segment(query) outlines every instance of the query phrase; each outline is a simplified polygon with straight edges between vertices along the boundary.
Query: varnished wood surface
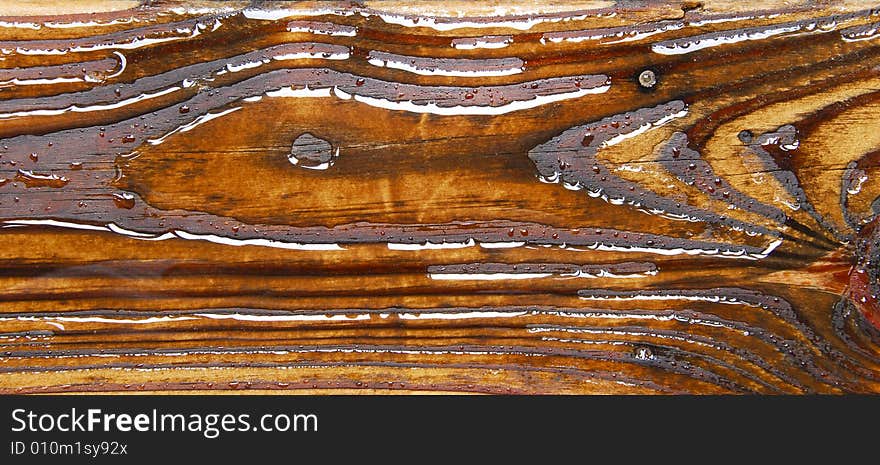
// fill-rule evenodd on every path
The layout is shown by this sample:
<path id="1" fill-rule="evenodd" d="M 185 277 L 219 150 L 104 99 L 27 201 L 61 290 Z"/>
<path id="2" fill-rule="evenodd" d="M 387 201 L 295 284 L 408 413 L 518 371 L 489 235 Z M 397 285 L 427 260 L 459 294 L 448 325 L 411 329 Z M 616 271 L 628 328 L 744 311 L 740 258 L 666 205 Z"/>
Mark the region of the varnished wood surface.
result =
<path id="1" fill-rule="evenodd" d="M 525 2 L 487 3 L 317 2 L 163 2 L 91 13 L 1 7 L 0 37 L 0 392 L 204 392 L 351 393 L 418 392 L 529 393 L 875 393 L 880 391 L 880 310 L 877 305 L 880 191 L 880 7 L 876 2 Z"/>

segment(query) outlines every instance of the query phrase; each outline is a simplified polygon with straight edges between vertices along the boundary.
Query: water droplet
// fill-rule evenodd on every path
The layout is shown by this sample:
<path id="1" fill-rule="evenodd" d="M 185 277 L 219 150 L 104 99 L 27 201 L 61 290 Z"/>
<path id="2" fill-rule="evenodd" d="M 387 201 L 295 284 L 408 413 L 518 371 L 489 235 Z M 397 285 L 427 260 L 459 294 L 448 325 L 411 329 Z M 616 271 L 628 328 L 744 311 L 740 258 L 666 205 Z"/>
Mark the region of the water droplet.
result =
<path id="1" fill-rule="evenodd" d="M 309 133 L 303 133 L 294 140 L 288 158 L 291 164 L 311 169 L 327 169 L 332 165 L 339 151 L 333 152 L 333 148 L 330 143 Z"/>
<path id="2" fill-rule="evenodd" d="M 35 187 L 44 187 L 61 188 L 68 184 L 69 179 L 63 176 L 52 174 L 39 174 L 25 170 L 18 170 L 14 180 L 24 183 L 26 187 L 30 188 Z"/>
<path id="3" fill-rule="evenodd" d="M 591 145 L 592 141 L 594 140 L 594 136 L 591 134 L 586 134 L 583 139 L 581 143 L 583 147 L 584 146 L 587 147 Z"/>
<path id="4" fill-rule="evenodd" d="M 634 358 L 641 360 L 649 360 L 654 358 L 653 351 L 649 347 L 643 346 L 637 346 L 634 350 Z"/>
<path id="5" fill-rule="evenodd" d="M 135 197 L 133 194 L 126 192 L 119 193 L 113 193 L 113 200 L 115 204 L 118 208 L 128 209 L 132 209 L 135 205 Z"/>
<path id="6" fill-rule="evenodd" d="M 639 74 L 638 79 L 640 85 L 645 88 L 653 88 L 657 82 L 655 72 L 649 69 L 643 71 Z"/>

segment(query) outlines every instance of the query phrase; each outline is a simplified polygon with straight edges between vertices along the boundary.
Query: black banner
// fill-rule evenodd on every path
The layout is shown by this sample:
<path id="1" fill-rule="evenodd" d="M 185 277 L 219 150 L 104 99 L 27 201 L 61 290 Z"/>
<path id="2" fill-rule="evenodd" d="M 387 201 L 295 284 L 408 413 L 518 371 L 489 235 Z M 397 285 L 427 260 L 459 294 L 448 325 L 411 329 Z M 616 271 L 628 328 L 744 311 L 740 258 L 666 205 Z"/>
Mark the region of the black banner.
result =
<path id="1" fill-rule="evenodd" d="M 749 455 L 758 447 L 793 454 L 815 451 L 817 447 L 839 448 L 841 444 L 875 443 L 878 397 L 546 397 L 388 396 L 359 397 L 259 396 L 2 396 L 2 463 L 138 463 L 159 459 L 177 463 L 184 460 L 257 463 L 264 460 L 285 458 L 280 463 L 293 463 L 305 459 L 334 464 L 343 458 L 375 459 L 407 453 L 414 462 L 446 456 L 464 459 L 477 453 L 499 458 L 535 454 L 546 457 L 602 451 L 628 455 L 649 453 L 655 458 L 707 447 L 726 456 Z"/>

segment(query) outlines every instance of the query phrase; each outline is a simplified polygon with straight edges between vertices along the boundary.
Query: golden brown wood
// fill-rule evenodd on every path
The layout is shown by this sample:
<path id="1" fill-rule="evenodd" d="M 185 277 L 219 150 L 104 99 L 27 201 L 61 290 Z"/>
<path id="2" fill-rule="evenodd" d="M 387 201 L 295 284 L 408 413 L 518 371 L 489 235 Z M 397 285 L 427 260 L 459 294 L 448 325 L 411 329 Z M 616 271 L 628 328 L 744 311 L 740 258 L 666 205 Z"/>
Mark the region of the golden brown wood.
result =
<path id="1" fill-rule="evenodd" d="M 714 393 L 832 393 L 880 391 L 877 212 L 880 207 L 880 5 L 869 1 L 739 2 L 569 2 L 255 2 L 151 2 L 123 10 L 112 2 L 94 2 L 92 13 L 0 8 L 0 36 L 0 393 L 84 392 L 235 392 Z"/>

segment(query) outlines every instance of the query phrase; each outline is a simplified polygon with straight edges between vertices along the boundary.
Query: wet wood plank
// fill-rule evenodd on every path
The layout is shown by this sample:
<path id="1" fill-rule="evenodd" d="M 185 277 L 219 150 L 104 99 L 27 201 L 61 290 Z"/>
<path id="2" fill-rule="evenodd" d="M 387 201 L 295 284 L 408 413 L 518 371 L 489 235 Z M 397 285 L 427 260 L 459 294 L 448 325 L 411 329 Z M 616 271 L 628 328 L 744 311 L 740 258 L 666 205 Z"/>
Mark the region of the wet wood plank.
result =
<path id="1" fill-rule="evenodd" d="M 880 6 L 875 2 L 572 2 L 511 2 L 503 8 L 472 2 L 161 2 L 56 15 L 48 1 L 29 11 L 3 5 L 0 38 L 0 392 L 240 392 L 727 393 L 880 392 L 877 199 L 880 194 Z"/>

